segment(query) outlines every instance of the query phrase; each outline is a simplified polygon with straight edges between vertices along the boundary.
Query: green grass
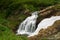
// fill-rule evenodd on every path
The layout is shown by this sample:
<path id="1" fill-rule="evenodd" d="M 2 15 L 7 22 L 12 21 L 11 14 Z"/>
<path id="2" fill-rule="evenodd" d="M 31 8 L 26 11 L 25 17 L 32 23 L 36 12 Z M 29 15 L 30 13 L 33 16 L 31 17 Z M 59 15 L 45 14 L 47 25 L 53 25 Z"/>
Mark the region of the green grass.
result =
<path id="1" fill-rule="evenodd" d="M 0 40 L 27 40 L 27 37 L 23 36 L 18 36 L 12 32 L 12 30 L 7 27 L 0 24 Z"/>
<path id="2" fill-rule="evenodd" d="M 25 36 L 20 36 L 16 35 L 8 25 L 8 24 L 11 22 L 6 19 L 2 18 L 0 18 L 0 40 L 27 40 L 29 39 Z"/>

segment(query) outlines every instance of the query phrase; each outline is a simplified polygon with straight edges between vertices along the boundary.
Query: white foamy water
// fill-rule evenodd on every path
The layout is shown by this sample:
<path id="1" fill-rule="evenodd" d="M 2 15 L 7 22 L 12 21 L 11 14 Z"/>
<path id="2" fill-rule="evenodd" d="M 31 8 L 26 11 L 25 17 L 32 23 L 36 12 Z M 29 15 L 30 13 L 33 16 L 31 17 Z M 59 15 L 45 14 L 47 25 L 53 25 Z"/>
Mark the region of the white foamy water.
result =
<path id="1" fill-rule="evenodd" d="M 22 34 L 28 34 L 29 35 L 34 32 L 36 27 L 35 28 L 36 24 L 36 20 L 38 16 L 38 12 L 36 11 L 37 12 L 33 12 L 31 16 L 27 17 L 19 26 L 19 29 L 17 31 L 17 35 Z"/>
<path id="2" fill-rule="evenodd" d="M 55 21 L 60 20 L 60 16 L 52 16 L 52 17 L 44 19 L 39 23 L 37 29 L 34 31 L 36 32 L 34 32 L 27 37 L 29 37 L 33 36 L 38 35 L 38 34 L 41 28 L 42 29 L 43 28 L 44 29 L 48 27 L 53 25 Z"/>

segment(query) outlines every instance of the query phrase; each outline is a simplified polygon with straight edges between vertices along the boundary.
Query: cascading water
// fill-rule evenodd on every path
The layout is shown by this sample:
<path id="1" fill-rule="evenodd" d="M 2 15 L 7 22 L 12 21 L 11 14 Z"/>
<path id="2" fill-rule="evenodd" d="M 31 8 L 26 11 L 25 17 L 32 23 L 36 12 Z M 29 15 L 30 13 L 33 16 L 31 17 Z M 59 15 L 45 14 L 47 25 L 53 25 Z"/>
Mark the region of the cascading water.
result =
<path id="1" fill-rule="evenodd" d="M 38 12 L 34 12 L 33 14 L 32 12 L 32 15 L 28 17 L 19 25 L 19 29 L 17 31 L 17 35 L 20 34 L 28 34 L 28 38 L 29 37 L 33 36 L 38 35 L 39 31 L 43 28 L 44 29 L 48 27 L 53 25 L 55 21 L 60 20 L 60 16 L 51 16 L 53 17 L 43 19 L 38 25 L 37 29 L 36 26 L 36 21 L 38 16 Z"/>
<path id="2" fill-rule="evenodd" d="M 38 34 L 41 28 L 42 29 L 43 28 L 44 29 L 48 27 L 48 26 L 52 26 L 53 25 L 55 21 L 60 20 L 60 16 L 52 16 L 51 18 L 47 18 L 42 20 L 38 25 L 37 29 L 34 31 L 36 32 L 34 32 L 27 37 L 30 37 L 35 35 L 39 35 Z"/>
<path id="3" fill-rule="evenodd" d="M 17 31 L 17 35 L 20 34 L 27 34 L 30 35 L 33 31 L 34 33 L 36 26 L 35 28 L 36 24 L 36 20 L 38 16 L 38 12 L 36 11 L 37 12 L 33 12 L 31 16 L 27 17 L 19 26 L 19 29 Z"/>

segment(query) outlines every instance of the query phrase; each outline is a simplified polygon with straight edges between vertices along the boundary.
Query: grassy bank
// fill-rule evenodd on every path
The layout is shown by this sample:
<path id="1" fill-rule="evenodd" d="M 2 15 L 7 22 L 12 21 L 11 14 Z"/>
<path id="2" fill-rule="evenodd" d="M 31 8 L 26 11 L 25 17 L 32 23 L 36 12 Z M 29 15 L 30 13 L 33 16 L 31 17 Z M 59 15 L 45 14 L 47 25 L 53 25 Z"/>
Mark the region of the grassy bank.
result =
<path id="1" fill-rule="evenodd" d="M 24 36 L 18 36 L 13 32 L 11 28 L 3 24 L 4 23 L 8 22 L 8 21 L 4 19 L 0 19 L 0 40 L 27 40 L 28 38 Z"/>

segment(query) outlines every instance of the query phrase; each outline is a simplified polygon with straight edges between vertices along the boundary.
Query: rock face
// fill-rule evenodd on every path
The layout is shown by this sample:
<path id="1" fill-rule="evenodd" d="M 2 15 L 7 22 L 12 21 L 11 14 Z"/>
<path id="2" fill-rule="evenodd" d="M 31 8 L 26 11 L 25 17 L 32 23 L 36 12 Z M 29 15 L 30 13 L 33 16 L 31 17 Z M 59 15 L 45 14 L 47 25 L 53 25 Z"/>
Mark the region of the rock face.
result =
<path id="1" fill-rule="evenodd" d="M 56 6 L 58 7 L 52 7 L 54 6 L 47 7 L 47 8 L 40 11 L 39 15 L 37 20 L 38 20 L 36 24 L 36 25 L 42 20 L 45 18 L 48 18 L 52 16 L 59 16 L 60 14 L 60 5 Z"/>

